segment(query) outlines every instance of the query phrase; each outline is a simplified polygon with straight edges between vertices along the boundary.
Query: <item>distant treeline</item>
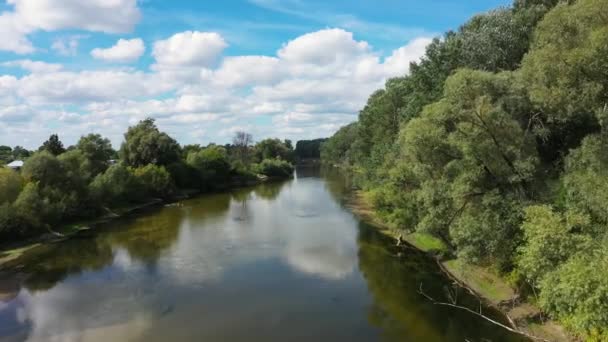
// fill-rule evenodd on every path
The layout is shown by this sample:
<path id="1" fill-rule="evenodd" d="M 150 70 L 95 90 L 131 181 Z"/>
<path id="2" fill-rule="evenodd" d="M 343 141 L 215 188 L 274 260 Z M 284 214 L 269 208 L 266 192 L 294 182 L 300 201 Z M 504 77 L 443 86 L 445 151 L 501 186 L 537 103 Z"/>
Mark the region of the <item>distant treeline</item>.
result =
<path id="1" fill-rule="evenodd" d="M 449 32 L 432 42 L 420 62 L 411 64 L 409 75 L 389 80 L 384 88 L 373 93 L 359 115 L 358 121 L 341 129 L 322 146 L 323 161 L 351 170 L 359 186 L 368 192 L 378 213 L 388 222 L 405 230 L 430 233 L 450 245 L 458 256 L 472 263 L 491 266 L 506 276 L 524 297 L 540 305 L 547 315 L 562 322 L 573 332 L 591 341 L 608 341 L 608 0 L 516 0 L 513 5 L 475 16 L 454 32 Z"/>
<path id="2" fill-rule="evenodd" d="M 0 146 L 0 164 L 24 158 L 25 162 L 20 171 L 0 166 L 0 242 L 9 242 L 50 232 L 52 228 L 68 223 L 105 214 L 115 209 L 125 208 L 154 199 L 171 199 L 192 191 L 213 191 L 229 187 L 254 183 L 263 176 L 274 178 L 288 178 L 292 176 L 295 156 L 291 140 L 266 139 L 254 144 L 252 136 L 244 132 L 236 133 L 232 144 L 222 146 L 211 144 L 205 147 L 198 145 L 180 146 L 171 136 L 158 130 L 153 119 L 146 119 L 129 128 L 119 152 L 113 149 L 109 140 L 97 134 L 82 136 L 77 144 L 66 149 L 57 135 L 53 135 L 35 152 L 28 151 L 21 147 Z"/>
<path id="3" fill-rule="evenodd" d="M 321 146 L 327 139 L 323 139 L 305 140 L 301 140 L 296 143 L 295 153 L 297 160 L 316 159 L 320 159 L 320 154 Z"/>

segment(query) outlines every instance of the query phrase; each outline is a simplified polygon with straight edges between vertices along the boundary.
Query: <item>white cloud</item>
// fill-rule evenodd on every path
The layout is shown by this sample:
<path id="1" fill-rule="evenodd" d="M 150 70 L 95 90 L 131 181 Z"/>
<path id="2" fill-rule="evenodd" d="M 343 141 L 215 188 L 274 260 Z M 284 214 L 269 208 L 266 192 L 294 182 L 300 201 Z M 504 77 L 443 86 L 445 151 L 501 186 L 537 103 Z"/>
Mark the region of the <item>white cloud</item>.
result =
<path id="1" fill-rule="evenodd" d="M 31 30 L 21 22 L 19 17 L 13 13 L 5 12 L 0 15 L 0 38 L 0 50 L 12 51 L 18 54 L 27 54 L 36 51 L 31 42 L 27 39 L 26 34 Z"/>
<path id="2" fill-rule="evenodd" d="M 137 38 L 132 40 L 119 39 L 115 45 L 107 49 L 97 48 L 92 50 L 91 54 L 94 58 L 112 62 L 128 62 L 136 60 L 142 56 L 145 51 L 145 46 L 142 39 Z"/>
<path id="3" fill-rule="evenodd" d="M 214 64 L 221 53 L 227 46 L 227 44 L 219 33 L 212 32 L 187 31 L 176 34 L 165 40 L 155 41 L 153 54 L 159 66 L 178 67 L 210 67 Z"/>
<path id="4" fill-rule="evenodd" d="M 267 84 L 277 81 L 282 75 L 281 61 L 277 57 L 259 56 L 237 56 L 235 57 L 229 57 L 225 58 L 220 69 L 209 75 L 211 80 L 221 86 L 241 86 L 255 84 Z"/>
<path id="5" fill-rule="evenodd" d="M 81 29 L 91 31 L 111 33 L 119 33 L 130 32 L 140 19 L 141 15 L 137 5 L 137 0 L 89 0 L 85 1 L 65 0 L 7 0 L 9 5 L 14 5 L 16 14 L 27 26 L 48 31 L 63 29 Z"/>
<path id="6" fill-rule="evenodd" d="M 7 0 L 8 5 L 14 6 L 13 11 L 6 11 L 0 14 L 0 50 L 10 51 L 20 54 L 32 53 L 36 50 L 27 36 L 37 30 L 52 31 L 67 29 L 80 29 L 90 31 L 110 33 L 123 33 L 132 31 L 135 25 L 141 19 L 141 14 L 137 4 L 137 0 L 89 0 L 85 1 L 69 0 Z M 67 42 L 55 41 L 52 48 L 69 55 L 76 48 L 71 41 Z"/>
<path id="7" fill-rule="evenodd" d="M 73 35 L 66 37 L 61 37 L 54 40 L 51 46 L 51 48 L 61 55 L 66 56 L 75 56 L 78 51 L 79 41 L 89 37 L 85 35 Z"/>
<path id="8" fill-rule="evenodd" d="M 384 62 L 387 74 L 404 74 L 408 72 L 410 63 L 419 59 L 425 52 L 426 47 L 432 42 L 432 38 L 422 37 L 413 40 L 406 45 L 394 51 Z"/>
<path id="9" fill-rule="evenodd" d="M 18 67 L 22 69 L 26 70 L 32 73 L 43 73 L 56 72 L 62 70 L 62 65 L 43 62 L 41 61 L 34 61 L 27 59 L 17 60 L 2 63 L 1 66 L 14 67 Z"/>
<path id="10" fill-rule="evenodd" d="M 358 40 L 349 32 L 339 29 L 326 29 L 298 37 L 284 44 L 274 55 L 220 57 L 227 44 L 218 33 L 182 32 L 155 43 L 153 51 L 156 62 L 147 72 L 125 67 L 106 70 L 63 71 L 60 66 L 39 64 L 25 59 L 8 63 L 30 70 L 31 74 L 22 77 L 0 76 L 0 104 L 7 107 L 26 105 L 32 115 L 30 120 L 38 122 L 36 126 L 23 123 L 18 127 L 12 127 L 0 136 L 0 143 L 24 143 L 23 130 L 30 129 L 33 133 L 27 136 L 37 145 L 58 125 L 70 132 L 95 132 L 110 137 L 117 146 L 126 127 L 148 116 L 157 118 L 160 127 L 175 135 L 183 143 L 227 142 L 235 130 L 248 129 L 258 139 L 279 135 L 283 138 L 296 139 L 328 136 L 341 126 L 356 119 L 356 115 L 373 91 L 382 87 L 388 78 L 407 74 L 410 63 L 422 56 L 430 38 L 416 39 L 384 56 L 364 41 Z"/>
<path id="11" fill-rule="evenodd" d="M 55 103 L 66 104 L 75 104 L 96 101 L 127 99 L 137 97 L 158 95 L 166 90 L 165 85 L 154 81 L 152 75 L 141 72 L 132 72 L 117 70 L 103 70 L 105 71 L 60 72 L 27 75 L 19 80 L 18 87 L 18 95 L 32 103 L 41 104 Z"/>
<path id="12" fill-rule="evenodd" d="M 310 63 L 319 65 L 323 65 L 342 60 L 349 57 L 367 52 L 370 48 L 367 42 L 358 42 L 353 39 L 352 33 L 339 29 L 326 29 L 319 31 L 306 34 L 295 39 L 289 42 L 285 45 L 278 52 L 279 57 L 288 61 L 305 64 Z"/>

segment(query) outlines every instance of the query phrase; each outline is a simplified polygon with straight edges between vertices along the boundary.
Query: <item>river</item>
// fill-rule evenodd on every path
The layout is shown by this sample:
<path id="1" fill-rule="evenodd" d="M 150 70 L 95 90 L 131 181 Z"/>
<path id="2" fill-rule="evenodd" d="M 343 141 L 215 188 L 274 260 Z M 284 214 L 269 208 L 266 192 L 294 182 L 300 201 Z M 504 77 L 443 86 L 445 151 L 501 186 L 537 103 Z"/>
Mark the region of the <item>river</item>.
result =
<path id="1" fill-rule="evenodd" d="M 426 293 L 443 300 L 448 292 L 457 294 L 459 303 L 478 308 L 478 302 L 461 289 L 455 289 L 429 257 L 411 248 L 401 249 L 377 230 L 353 215 L 345 206 L 349 191 L 348 181 L 334 172 L 300 168 L 294 180 L 198 197 L 115 220 L 69 240 L 34 248 L 15 260 L 0 266 L 0 340 L 7 341 L 479 341 L 520 341 L 524 340 L 464 311 L 432 304 L 417 292 L 422 284 Z"/>

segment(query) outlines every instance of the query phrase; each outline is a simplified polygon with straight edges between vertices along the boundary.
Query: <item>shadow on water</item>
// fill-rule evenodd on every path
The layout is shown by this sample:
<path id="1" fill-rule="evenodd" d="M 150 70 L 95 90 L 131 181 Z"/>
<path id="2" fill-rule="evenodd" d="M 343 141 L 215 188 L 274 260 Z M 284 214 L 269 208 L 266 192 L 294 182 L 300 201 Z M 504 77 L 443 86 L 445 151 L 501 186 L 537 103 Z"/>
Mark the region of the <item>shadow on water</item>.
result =
<path id="1" fill-rule="evenodd" d="M 465 290 L 453 285 L 445 276 L 430 256 L 411 247 L 405 249 L 395 246 L 394 241 L 362 221 L 359 225 L 358 247 L 359 267 L 367 282 L 368 288 L 374 299 L 373 304 L 369 311 L 369 322 L 380 328 L 385 339 L 395 341 L 523 341 L 527 340 L 480 319 L 474 315 L 451 308 L 434 305 L 418 292 L 422 284 L 425 293 L 440 301 L 450 302 L 448 292 L 457 298 L 458 304 L 479 310 L 479 301 Z M 490 308 L 482 307 L 484 313 L 493 318 L 500 320 L 499 314 Z"/>

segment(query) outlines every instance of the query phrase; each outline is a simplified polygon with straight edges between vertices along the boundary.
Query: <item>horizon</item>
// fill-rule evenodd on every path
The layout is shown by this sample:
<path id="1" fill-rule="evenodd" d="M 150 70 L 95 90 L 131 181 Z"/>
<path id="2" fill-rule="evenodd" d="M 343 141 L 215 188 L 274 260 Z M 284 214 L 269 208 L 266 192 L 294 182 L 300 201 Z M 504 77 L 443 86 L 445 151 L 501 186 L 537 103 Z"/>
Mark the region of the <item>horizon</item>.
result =
<path id="1" fill-rule="evenodd" d="M 381 5 L 367 0 L 352 4 L 341 0 L 328 3 L 291 0 L 247 0 L 224 3 L 202 3 L 184 0 L 168 3 L 157 0 L 98 0 L 82 5 L 60 0 L 5 0 L 0 2 L 0 30 L 5 38 L 0 47 L 0 144 L 35 149 L 52 134 L 58 134 L 65 146 L 73 145 L 82 134 L 97 133 L 111 140 L 114 148 L 118 148 L 128 127 L 147 117 L 154 118 L 160 128 L 182 144 L 229 143 L 235 131 L 248 131 L 256 141 L 272 137 L 296 141 L 328 137 L 341 127 L 355 120 L 372 92 L 382 87 L 388 78 L 407 75 L 410 62 L 419 60 L 432 39 L 457 28 L 470 17 L 496 7 L 511 5 L 510 1 L 473 1 L 458 4 L 441 1 L 427 3 L 384 1 Z"/>

